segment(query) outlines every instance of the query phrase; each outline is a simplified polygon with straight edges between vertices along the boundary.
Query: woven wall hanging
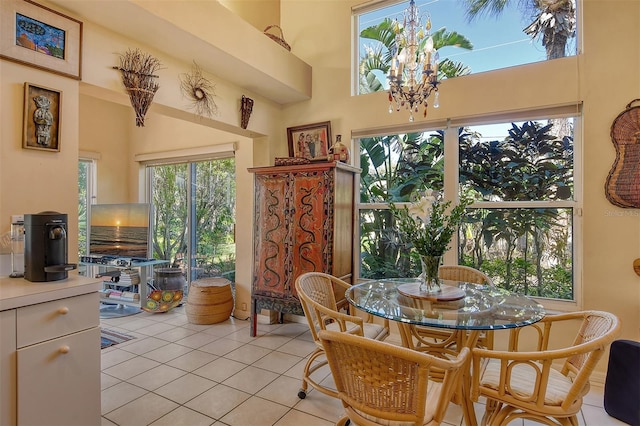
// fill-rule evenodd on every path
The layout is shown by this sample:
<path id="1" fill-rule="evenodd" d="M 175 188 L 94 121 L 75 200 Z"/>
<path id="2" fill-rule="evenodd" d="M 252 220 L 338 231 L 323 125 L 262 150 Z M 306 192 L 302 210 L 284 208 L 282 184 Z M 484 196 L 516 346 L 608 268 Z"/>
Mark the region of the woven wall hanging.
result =
<path id="1" fill-rule="evenodd" d="M 616 158 L 605 184 L 605 191 L 607 199 L 614 205 L 625 208 L 640 208 L 640 99 L 636 99 L 628 103 L 625 110 L 616 117 L 611 126 L 611 138 L 616 150 Z"/>
<path id="2" fill-rule="evenodd" d="M 153 74 L 161 68 L 161 62 L 156 58 L 137 49 L 133 50 L 129 50 L 120 56 L 120 67 L 113 67 L 121 72 L 123 84 L 128 92 L 131 104 L 136 114 L 136 126 L 143 127 L 146 114 L 153 100 L 155 94 L 159 88 L 159 84 L 154 80 L 159 77 Z"/>
<path id="3" fill-rule="evenodd" d="M 190 108 L 194 110 L 196 114 L 202 117 L 205 116 L 211 117 L 218 114 L 218 107 L 214 100 L 215 92 L 215 84 L 206 78 L 197 63 L 194 60 L 191 72 L 180 75 L 181 89 L 184 96 L 188 98 L 191 102 Z"/>

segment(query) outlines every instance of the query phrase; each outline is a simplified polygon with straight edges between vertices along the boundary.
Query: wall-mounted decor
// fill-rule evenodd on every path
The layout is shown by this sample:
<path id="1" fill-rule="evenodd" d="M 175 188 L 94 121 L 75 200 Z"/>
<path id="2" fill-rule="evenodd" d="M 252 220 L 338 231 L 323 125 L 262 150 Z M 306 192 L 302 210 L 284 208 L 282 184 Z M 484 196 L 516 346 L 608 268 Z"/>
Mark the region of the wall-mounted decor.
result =
<path id="1" fill-rule="evenodd" d="M 640 208 L 640 99 L 635 99 L 626 105 L 626 109 L 615 118 L 611 127 L 611 138 L 616 150 L 616 158 L 605 184 L 605 191 L 607 199 L 614 205 L 625 208 Z M 633 107 L 633 103 L 639 103 Z"/>
<path id="2" fill-rule="evenodd" d="M 252 111 L 254 102 L 253 99 L 247 97 L 243 95 L 241 99 L 241 127 L 246 130 Z"/>
<path id="3" fill-rule="evenodd" d="M 287 128 L 289 151 L 290 157 L 299 157 L 306 158 L 312 161 L 328 161 L 329 143 L 331 139 L 331 125 L 329 120 L 325 122 L 317 123 Z"/>
<path id="4" fill-rule="evenodd" d="M 207 116 L 211 117 L 218 114 L 218 108 L 213 98 L 215 95 L 215 85 L 210 81 L 204 77 L 201 69 L 194 60 L 192 69 L 190 73 L 181 74 L 180 78 L 181 84 L 181 89 L 184 96 L 191 100 L 191 104 L 190 108 L 194 110 L 197 115 L 202 116 Z"/>
<path id="5" fill-rule="evenodd" d="M 161 69 L 161 62 L 156 58 L 137 49 L 133 50 L 129 50 L 120 56 L 120 67 L 113 67 L 121 72 L 123 84 L 127 90 L 129 94 L 131 104 L 136 114 L 136 126 L 143 127 L 146 114 L 153 100 L 155 94 L 159 88 L 159 84 L 154 80 L 159 77 L 154 74 L 157 70 Z"/>
<path id="6" fill-rule="evenodd" d="M 0 14 L 2 21 L 0 28 L 0 57 L 23 64 L 80 80 L 81 74 L 82 22 L 29 0 L 1 0 L 0 5 Z"/>
<path id="7" fill-rule="evenodd" d="M 62 95 L 61 91 L 44 87 L 36 86 L 30 83 L 25 83 L 24 113 L 23 124 L 23 148 L 44 150 L 51 151 L 60 151 L 60 141 L 61 109 Z"/>

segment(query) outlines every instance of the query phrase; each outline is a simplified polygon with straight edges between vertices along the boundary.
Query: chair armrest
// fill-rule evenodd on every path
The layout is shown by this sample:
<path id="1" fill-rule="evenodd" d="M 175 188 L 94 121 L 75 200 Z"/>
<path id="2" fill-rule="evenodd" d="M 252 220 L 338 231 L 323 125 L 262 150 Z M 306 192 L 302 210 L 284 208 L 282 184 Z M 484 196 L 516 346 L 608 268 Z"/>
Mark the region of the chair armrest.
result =
<path id="1" fill-rule="evenodd" d="M 357 316 L 355 311 L 362 312 L 361 310 L 358 310 L 345 299 L 345 298 L 338 300 L 336 298 L 336 303 L 338 310 L 345 309 L 349 315 L 353 316 Z M 346 282 L 341 279 L 331 275 L 331 280 L 334 285 L 334 289 L 338 286 L 340 290 L 340 294 L 342 294 L 352 286 Z M 366 315 L 364 321 L 368 323 L 373 323 L 374 316 L 369 313 L 365 313 Z M 383 323 L 385 328 L 389 328 L 389 320 L 385 318 Z"/>
<path id="2" fill-rule="evenodd" d="M 357 316 L 353 316 L 342 312 L 338 312 L 318 304 L 313 303 L 313 307 L 316 317 L 319 318 L 319 325 L 321 329 L 326 330 L 328 324 L 334 323 L 338 324 L 341 332 L 350 332 L 348 333 L 364 336 L 364 320 Z"/>

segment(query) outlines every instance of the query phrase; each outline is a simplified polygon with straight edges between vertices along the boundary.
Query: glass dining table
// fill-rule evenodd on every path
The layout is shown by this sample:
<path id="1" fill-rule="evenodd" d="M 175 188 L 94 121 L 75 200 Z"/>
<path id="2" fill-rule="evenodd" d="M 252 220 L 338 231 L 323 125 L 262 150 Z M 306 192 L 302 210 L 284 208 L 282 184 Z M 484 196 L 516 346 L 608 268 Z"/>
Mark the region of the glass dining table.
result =
<path id="1" fill-rule="evenodd" d="M 346 291 L 345 296 L 349 303 L 367 313 L 397 322 L 403 346 L 426 352 L 435 352 L 439 357 L 447 353 L 447 347 L 475 346 L 481 334 L 492 330 L 511 329 L 533 324 L 541 320 L 545 315 L 544 308 L 532 298 L 497 287 L 471 283 L 443 280 L 441 293 L 421 293 L 418 288 L 418 279 L 406 278 L 372 280 L 353 285 Z M 467 425 L 475 426 L 477 422 L 472 402 L 470 398 L 470 374 L 465 374 L 465 384 L 462 388 L 461 404 Z M 430 343 L 420 337 L 420 327 L 428 327 L 442 332 L 444 344 L 433 340 L 433 346 L 429 347 Z M 455 345 L 449 346 L 452 341 Z"/>

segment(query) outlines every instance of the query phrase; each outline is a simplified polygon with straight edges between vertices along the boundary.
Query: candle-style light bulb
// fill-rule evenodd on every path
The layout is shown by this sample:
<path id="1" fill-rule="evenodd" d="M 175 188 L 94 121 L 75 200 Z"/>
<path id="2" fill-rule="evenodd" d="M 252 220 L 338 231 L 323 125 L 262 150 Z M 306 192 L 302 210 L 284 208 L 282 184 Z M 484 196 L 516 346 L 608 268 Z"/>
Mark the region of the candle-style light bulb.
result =
<path id="1" fill-rule="evenodd" d="M 425 53 L 429 53 L 433 52 L 434 48 L 434 44 L 433 37 L 431 36 L 429 36 L 426 41 L 425 44 L 424 51 Z"/>
<path id="2" fill-rule="evenodd" d="M 407 54 L 406 52 L 406 48 L 403 48 L 397 58 L 398 60 L 401 64 L 405 64 L 406 62 L 406 58 Z"/>

